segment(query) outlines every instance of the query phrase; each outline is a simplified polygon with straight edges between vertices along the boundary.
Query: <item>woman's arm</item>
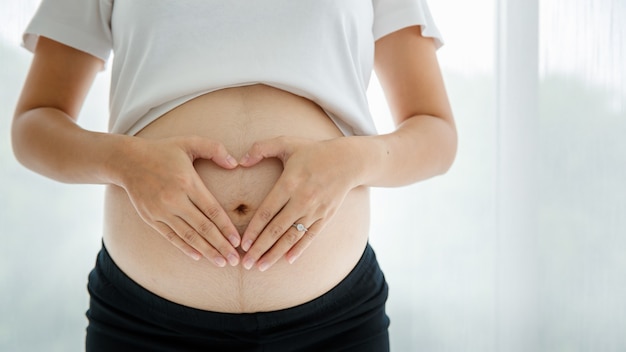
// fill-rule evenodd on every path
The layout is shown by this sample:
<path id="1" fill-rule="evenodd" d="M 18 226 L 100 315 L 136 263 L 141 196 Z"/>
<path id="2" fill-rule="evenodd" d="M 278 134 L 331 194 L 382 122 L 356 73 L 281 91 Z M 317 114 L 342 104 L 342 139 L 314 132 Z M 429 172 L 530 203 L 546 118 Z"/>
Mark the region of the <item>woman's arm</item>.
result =
<path id="1" fill-rule="evenodd" d="M 366 137 L 372 139 L 372 143 L 359 143 L 359 148 L 367 148 L 367 152 L 357 154 L 366 157 L 361 164 L 367 166 L 362 175 L 362 184 L 374 186 L 397 186 L 409 184 L 444 173 L 449 169 L 456 155 L 457 137 L 454 120 L 438 62 L 433 39 L 422 37 L 418 27 L 409 27 L 377 40 L 375 56 L 375 69 L 384 92 L 397 128 L 394 132 L 386 135 Z M 372 162 L 378 166 L 373 168 Z"/>
<path id="2" fill-rule="evenodd" d="M 75 123 L 85 97 L 98 71 L 102 68 L 103 62 L 92 56 L 44 38 L 40 38 L 23 90 L 17 105 L 12 127 L 12 139 L 14 154 L 22 164 L 36 172 L 62 182 L 75 183 L 107 183 L 111 181 L 105 171 L 103 162 L 113 150 L 112 145 L 102 145 L 113 141 L 109 138 L 103 138 L 98 134 L 92 133 L 79 128 Z"/>
<path id="3" fill-rule="evenodd" d="M 203 255 L 221 267 L 228 260 L 232 266 L 238 264 L 238 255 L 234 247 L 240 245 L 238 232 L 222 208 L 205 187 L 193 167 L 193 161 L 198 158 L 212 159 L 216 164 L 229 169 L 236 167 L 236 163 L 221 144 L 198 137 L 182 137 L 157 140 L 149 140 L 128 136 L 93 132 L 82 129 L 76 123 L 81 106 L 97 72 L 102 68 L 102 61 L 88 54 L 42 37 L 38 43 L 33 61 L 15 112 L 12 128 L 12 142 L 15 155 L 22 164 L 38 173 L 62 182 L 74 183 L 113 184 L 125 189 L 138 212 L 145 221 L 190 257 L 198 259 Z"/>
<path id="4" fill-rule="evenodd" d="M 357 186 L 397 186 L 406 185 L 444 173 L 451 165 L 456 153 L 457 139 L 455 125 L 437 59 L 433 40 L 421 36 L 420 27 L 414 26 L 396 32 L 382 38 L 376 42 L 375 68 L 387 98 L 397 129 L 387 135 L 344 137 L 322 142 L 313 142 L 284 137 L 256 143 L 240 163 L 244 166 L 252 166 L 264 158 L 277 157 L 283 161 L 286 170 L 256 212 L 242 238 L 242 248 L 248 252 L 242 261 L 245 268 L 256 266 L 263 271 L 284 255 L 293 263 L 332 217 L 348 192 Z M 302 223 L 309 229 L 304 233 L 292 227 L 293 223 Z"/>

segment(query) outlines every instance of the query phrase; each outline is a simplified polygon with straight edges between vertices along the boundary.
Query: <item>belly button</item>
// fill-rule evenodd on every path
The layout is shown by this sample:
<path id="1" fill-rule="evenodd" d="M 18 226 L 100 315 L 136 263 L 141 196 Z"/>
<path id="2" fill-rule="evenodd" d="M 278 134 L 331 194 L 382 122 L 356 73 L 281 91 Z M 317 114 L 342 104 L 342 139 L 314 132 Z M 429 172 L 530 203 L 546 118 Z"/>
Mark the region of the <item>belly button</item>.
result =
<path id="1" fill-rule="evenodd" d="M 249 210 L 247 206 L 245 204 L 241 204 L 235 208 L 234 211 L 240 215 L 245 215 L 247 214 Z"/>

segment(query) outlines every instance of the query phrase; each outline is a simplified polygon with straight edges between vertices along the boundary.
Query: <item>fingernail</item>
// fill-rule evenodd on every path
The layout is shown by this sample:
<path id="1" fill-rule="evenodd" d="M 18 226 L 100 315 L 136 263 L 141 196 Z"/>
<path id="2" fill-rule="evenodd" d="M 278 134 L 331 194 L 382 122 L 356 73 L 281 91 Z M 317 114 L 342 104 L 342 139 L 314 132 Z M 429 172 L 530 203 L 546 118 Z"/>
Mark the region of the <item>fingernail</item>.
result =
<path id="1" fill-rule="evenodd" d="M 299 256 L 297 255 L 295 255 L 288 258 L 288 260 L 289 264 L 293 264 L 298 258 Z"/>
<path id="2" fill-rule="evenodd" d="M 226 264 L 226 260 L 222 257 L 216 257 L 214 260 L 215 263 L 220 267 L 224 267 Z"/>
<path id="3" fill-rule="evenodd" d="M 263 262 L 259 264 L 259 270 L 262 272 L 266 271 L 270 266 L 267 262 Z"/>
<path id="4" fill-rule="evenodd" d="M 232 235 L 230 235 L 229 238 L 229 242 L 235 247 L 237 247 L 239 244 L 239 240 L 238 236 Z"/>
<path id="5" fill-rule="evenodd" d="M 250 270 L 254 265 L 255 262 L 254 259 L 250 258 L 246 258 L 243 264 L 243 265 L 246 270 Z"/>
<path id="6" fill-rule="evenodd" d="M 201 259 L 201 255 L 198 253 L 192 253 L 188 255 L 193 259 L 193 260 L 198 261 Z"/>
<path id="7" fill-rule="evenodd" d="M 237 265 L 239 260 L 237 255 L 230 253 L 227 258 L 229 263 L 231 266 L 235 266 Z"/>
<path id="8" fill-rule="evenodd" d="M 250 157 L 248 153 L 246 153 L 240 161 L 240 164 L 244 164 L 248 161 Z"/>
<path id="9" fill-rule="evenodd" d="M 232 156 L 228 155 L 226 159 L 229 164 L 234 167 L 234 166 L 238 166 L 238 163 Z"/>
<path id="10" fill-rule="evenodd" d="M 243 250 L 247 252 L 250 248 L 252 245 L 252 241 L 248 239 L 249 240 L 247 240 L 243 243 L 241 247 Z"/>

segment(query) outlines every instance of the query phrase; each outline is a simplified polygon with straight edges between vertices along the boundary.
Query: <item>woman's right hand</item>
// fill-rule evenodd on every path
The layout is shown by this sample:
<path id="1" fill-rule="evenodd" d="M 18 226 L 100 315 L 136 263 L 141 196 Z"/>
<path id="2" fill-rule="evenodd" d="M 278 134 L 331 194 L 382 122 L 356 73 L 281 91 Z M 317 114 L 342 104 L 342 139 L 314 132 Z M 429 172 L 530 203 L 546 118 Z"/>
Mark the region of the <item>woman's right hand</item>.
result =
<path id="1" fill-rule="evenodd" d="M 230 264 L 237 265 L 240 257 L 235 249 L 240 243 L 239 234 L 221 206 L 206 188 L 192 165 L 197 158 L 210 159 L 218 165 L 227 169 L 237 168 L 237 164 L 229 155 L 222 144 L 198 137 L 179 137 L 164 139 L 146 139 L 124 135 L 92 132 L 83 129 L 75 123 L 82 105 L 95 76 L 103 67 L 103 62 L 94 56 L 42 36 L 38 40 L 33 61 L 16 109 L 12 127 L 13 151 L 20 162 L 35 172 L 62 182 L 94 184 L 114 184 L 124 188 L 142 219 L 190 257 L 199 259 L 204 256 L 219 266 Z"/>
<path id="2" fill-rule="evenodd" d="M 241 243 L 239 233 L 222 207 L 208 190 L 195 170 L 193 163 L 196 159 L 211 159 L 215 164 L 227 169 L 235 169 L 238 164 L 221 143 L 195 136 L 155 139 L 134 138 L 130 148 L 113 161 L 120 180 L 120 186 L 125 189 L 133 205 L 142 219 L 180 250 L 195 260 L 205 257 L 220 267 L 224 267 L 227 263 L 235 267 L 239 262 L 239 255 L 235 248 Z"/>

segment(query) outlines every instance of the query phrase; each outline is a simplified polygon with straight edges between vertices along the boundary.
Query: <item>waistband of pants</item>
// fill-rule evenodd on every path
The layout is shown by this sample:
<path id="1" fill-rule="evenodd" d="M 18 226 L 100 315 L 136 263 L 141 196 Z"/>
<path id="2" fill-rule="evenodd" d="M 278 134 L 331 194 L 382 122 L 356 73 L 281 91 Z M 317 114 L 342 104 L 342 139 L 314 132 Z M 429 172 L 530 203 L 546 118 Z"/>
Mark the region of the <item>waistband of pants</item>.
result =
<path id="1" fill-rule="evenodd" d="M 227 313 L 207 311 L 178 304 L 161 297 L 144 288 L 127 276 L 115 263 L 108 253 L 104 245 L 98 256 L 94 272 L 110 283 L 122 295 L 129 300 L 127 307 L 121 309 L 142 310 L 162 321 L 167 320 L 172 324 L 195 329 L 240 329 L 244 326 L 253 326 L 255 330 L 269 329 L 296 324 L 310 323 L 321 324 L 329 320 L 335 320 L 343 314 L 350 315 L 356 310 L 373 305 L 384 305 L 387 297 L 387 286 L 383 274 L 380 269 L 373 250 L 368 243 L 361 258 L 349 274 L 337 285 L 326 293 L 310 301 L 294 307 L 269 312 L 247 313 Z"/>

